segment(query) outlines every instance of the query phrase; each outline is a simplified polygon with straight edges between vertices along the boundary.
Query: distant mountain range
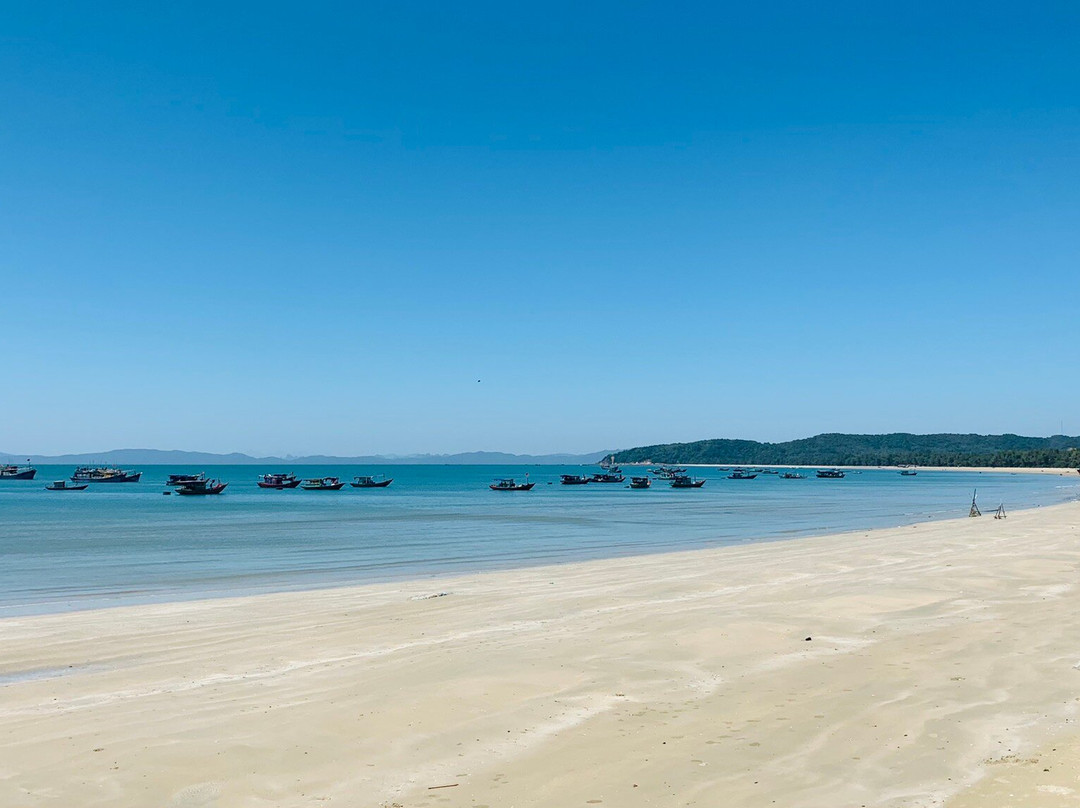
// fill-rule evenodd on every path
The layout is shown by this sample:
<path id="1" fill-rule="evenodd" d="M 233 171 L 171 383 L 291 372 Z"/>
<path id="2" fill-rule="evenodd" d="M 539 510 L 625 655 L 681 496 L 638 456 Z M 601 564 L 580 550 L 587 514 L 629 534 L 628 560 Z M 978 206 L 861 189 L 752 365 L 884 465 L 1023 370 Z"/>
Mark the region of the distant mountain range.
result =
<path id="1" fill-rule="evenodd" d="M 611 451 L 580 454 L 522 455 L 498 452 L 474 452 L 439 455 L 430 454 L 399 456 L 385 456 L 379 455 L 344 457 L 321 455 L 294 457 L 256 457 L 239 453 L 221 454 L 172 450 L 140 449 L 118 449 L 95 453 L 72 454 L 52 456 L 0 453 L 0 462 L 23 463 L 29 458 L 36 464 L 80 465 L 89 464 L 130 466 L 135 465 L 332 465 L 392 464 L 531 465 L 557 464 L 568 465 L 597 463 Z"/>
<path id="2" fill-rule="evenodd" d="M 780 443 L 766 443 L 744 440 L 716 439 L 639 447 L 616 452 L 616 462 L 629 463 L 635 462 L 734 465 L 774 465 L 867 466 L 892 465 L 1011 467 L 1080 467 L 1080 438 L 1060 435 L 1049 437 L 1028 437 L 1010 434 L 996 435 L 959 434 L 946 433 L 921 435 L 906 433 L 871 435 L 831 433 Z"/>

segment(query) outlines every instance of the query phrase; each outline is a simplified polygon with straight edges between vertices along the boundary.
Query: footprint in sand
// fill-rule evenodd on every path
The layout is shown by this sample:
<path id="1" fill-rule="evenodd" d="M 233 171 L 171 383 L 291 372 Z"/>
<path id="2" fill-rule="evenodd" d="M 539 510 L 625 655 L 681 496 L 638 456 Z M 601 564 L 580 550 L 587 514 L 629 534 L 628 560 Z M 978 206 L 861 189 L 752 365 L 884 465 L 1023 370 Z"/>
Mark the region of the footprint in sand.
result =
<path id="1" fill-rule="evenodd" d="M 168 808 L 211 808 L 216 804 L 220 794 L 220 790 L 217 784 L 210 782 L 190 785 L 175 793 L 168 803 Z"/>

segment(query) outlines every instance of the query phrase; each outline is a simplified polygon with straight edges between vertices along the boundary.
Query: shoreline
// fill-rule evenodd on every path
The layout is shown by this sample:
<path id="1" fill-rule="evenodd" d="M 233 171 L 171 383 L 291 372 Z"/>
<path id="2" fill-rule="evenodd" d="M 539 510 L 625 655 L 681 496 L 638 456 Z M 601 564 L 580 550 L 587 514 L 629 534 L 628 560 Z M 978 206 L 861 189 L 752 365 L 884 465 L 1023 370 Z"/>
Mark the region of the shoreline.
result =
<path id="1" fill-rule="evenodd" d="M 1080 600 L 1076 585 L 1079 502 L 1010 513 L 1006 520 L 964 518 L 877 530 L 483 573 L 445 579 L 115 608 L 0 620 L 0 709 L 6 731 L 0 738 L 0 805 L 303 805 L 313 801 L 419 806 L 439 795 L 444 805 L 711 804 L 718 788 L 735 804 L 939 806 L 983 777 L 980 788 L 1058 737 L 1074 744 L 1076 638 Z"/>
<path id="2" fill-rule="evenodd" d="M 914 466 L 918 472 L 951 472 L 1054 475 L 1068 477 L 1077 476 L 1077 469 L 1064 467 L 996 467 L 960 466 Z M 678 465 L 690 468 L 755 468 L 812 470 L 824 468 L 836 468 L 848 471 L 882 470 L 899 472 L 909 466 L 867 466 L 847 465 L 831 466 L 798 464 L 794 465 L 759 464 L 694 464 L 682 463 Z M 621 464 L 627 466 L 653 466 L 658 464 Z"/>

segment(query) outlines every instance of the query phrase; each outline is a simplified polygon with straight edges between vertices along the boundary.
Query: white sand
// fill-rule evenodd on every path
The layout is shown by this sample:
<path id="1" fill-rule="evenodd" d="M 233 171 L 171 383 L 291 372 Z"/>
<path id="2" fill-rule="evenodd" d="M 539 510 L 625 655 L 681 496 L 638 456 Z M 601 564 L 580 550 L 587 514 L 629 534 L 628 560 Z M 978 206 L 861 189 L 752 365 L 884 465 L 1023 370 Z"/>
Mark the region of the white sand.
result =
<path id="1" fill-rule="evenodd" d="M 0 806 L 473 806 L 891 806 L 1078 805 L 1080 734 L 1075 726 L 1080 693 L 1080 503 L 1013 514 L 787 542 L 478 575 L 454 580 L 138 607 L 0 620 Z"/>

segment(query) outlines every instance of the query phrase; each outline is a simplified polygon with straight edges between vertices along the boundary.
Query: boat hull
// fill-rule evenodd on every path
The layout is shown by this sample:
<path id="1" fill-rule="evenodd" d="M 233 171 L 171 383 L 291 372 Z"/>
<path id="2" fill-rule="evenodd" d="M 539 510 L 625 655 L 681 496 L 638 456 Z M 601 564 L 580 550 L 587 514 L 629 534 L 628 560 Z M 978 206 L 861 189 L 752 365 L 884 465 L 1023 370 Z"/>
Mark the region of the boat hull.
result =
<path id="1" fill-rule="evenodd" d="M 344 487 L 345 483 L 344 482 L 331 485 L 309 486 L 301 486 L 303 490 L 312 491 L 337 491 Z"/>
<path id="2" fill-rule="evenodd" d="M 525 484 L 520 484 L 512 486 L 500 486 L 493 484 L 488 487 L 494 491 L 529 491 L 534 487 L 535 483 L 527 483 Z"/>
<path id="3" fill-rule="evenodd" d="M 53 491 L 82 491 L 88 489 L 88 484 L 83 484 L 79 485 L 66 485 L 58 486 L 52 485 L 46 486 L 46 490 Z"/>
<path id="4" fill-rule="evenodd" d="M 354 482 L 349 484 L 355 488 L 384 488 L 390 485 L 393 479 L 368 483 L 360 483 Z"/>
<path id="5" fill-rule="evenodd" d="M 278 483 L 269 483 L 261 481 L 257 482 L 258 487 L 265 489 L 280 490 L 297 488 L 300 484 L 299 479 L 294 481 Z"/>

